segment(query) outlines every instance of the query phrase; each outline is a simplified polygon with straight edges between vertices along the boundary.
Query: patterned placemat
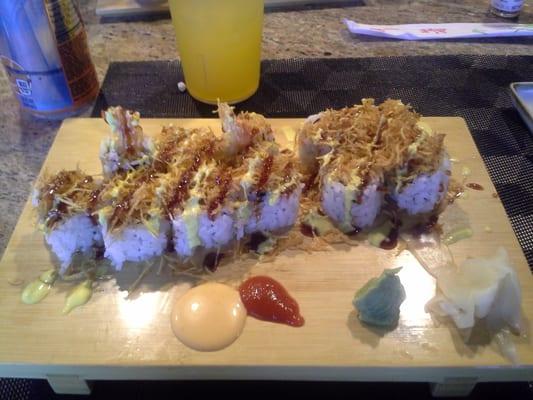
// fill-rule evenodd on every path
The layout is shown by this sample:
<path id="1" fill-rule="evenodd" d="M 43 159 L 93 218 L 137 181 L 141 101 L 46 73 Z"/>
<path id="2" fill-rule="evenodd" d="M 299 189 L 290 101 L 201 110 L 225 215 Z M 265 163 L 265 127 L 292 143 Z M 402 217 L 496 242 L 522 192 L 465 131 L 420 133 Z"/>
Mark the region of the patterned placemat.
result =
<path id="1" fill-rule="evenodd" d="M 260 87 L 255 95 L 237 106 L 238 110 L 250 110 L 264 114 L 268 117 L 301 117 L 318 112 L 326 108 L 338 108 L 360 102 L 361 98 L 372 97 L 379 101 L 389 98 L 399 98 L 409 103 L 424 116 L 460 116 L 465 118 L 486 165 L 528 261 L 533 271 L 533 138 L 513 106 L 509 93 L 509 83 L 533 80 L 533 56 L 480 56 L 460 55 L 453 56 L 394 57 L 353 59 L 311 59 L 267 60 L 262 63 Z M 183 80 L 180 64 L 173 61 L 111 63 L 92 115 L 99 116 L 101 109 L 118 104 L 140 111 L 144 117 L 213 117 L 213 107 L 196 101 L 187 94 L 178 92 L 177 83 Z"/>

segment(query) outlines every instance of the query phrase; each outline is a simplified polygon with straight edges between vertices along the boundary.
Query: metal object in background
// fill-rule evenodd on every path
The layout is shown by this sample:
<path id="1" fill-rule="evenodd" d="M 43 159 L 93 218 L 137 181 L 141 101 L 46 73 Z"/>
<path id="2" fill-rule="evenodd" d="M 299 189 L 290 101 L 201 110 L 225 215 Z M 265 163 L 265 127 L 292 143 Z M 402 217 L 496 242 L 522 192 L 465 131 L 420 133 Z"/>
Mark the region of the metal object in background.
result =
<path id="1" fill-rule="evenodd" d="M 98 91 L 98 83 L 95 69 L 90 56 L 85 29 L 77 5 L 71 0 L 0 0 L 0 60 L 4 66 L 15 95 L 24 109 L 35 115 L 47 118 L 62 118 L 74 114 L 94 99 Z"/>
<path id="2" fill-rule="evenodd" d="M 531 133 L 533 133 L 533 82 L 516 82 L 510 84 L 511 96 L 514 105 L 517 110 L 528 127 Z"/>
<path id="3" fill-rule="evenodd" d="M 513 18 L 518 17 L 523 6 L 525 0 L 491 0 L 490 5 L 490 9 L 492 13 L 498 16 L 506 18 Z"/>

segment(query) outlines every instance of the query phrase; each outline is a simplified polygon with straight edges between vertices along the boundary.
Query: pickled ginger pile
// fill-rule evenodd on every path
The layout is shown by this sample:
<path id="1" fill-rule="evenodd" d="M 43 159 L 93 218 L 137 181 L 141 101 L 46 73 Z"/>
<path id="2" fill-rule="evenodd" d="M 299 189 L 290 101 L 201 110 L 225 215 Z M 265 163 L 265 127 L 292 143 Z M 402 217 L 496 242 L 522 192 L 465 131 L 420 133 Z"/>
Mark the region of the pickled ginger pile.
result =
<path id="1" fill-rule="evenodd" d="M 435 232 L 415 237 L 408 235 L 403 236 L 408 248 L 430 275 L 436 278 L 437 293 L 424 307 L 438 319 L 449 319 L 459 331 L 466 342 L 470 339 L 471 332 L 477 324 L 483 324 L 499 346 L 502 354 L 514 364 L 519 363 L 514 344 L 511 339 L 511 334 L 518 335 L 526 334 L 521 309 L 522 295 L 518 277 L 507 252 L 503 247 L 498 248 L 493 256 L 485 257 L 468 258 L 457 266 L 447 247 L 443 246 Z"/>

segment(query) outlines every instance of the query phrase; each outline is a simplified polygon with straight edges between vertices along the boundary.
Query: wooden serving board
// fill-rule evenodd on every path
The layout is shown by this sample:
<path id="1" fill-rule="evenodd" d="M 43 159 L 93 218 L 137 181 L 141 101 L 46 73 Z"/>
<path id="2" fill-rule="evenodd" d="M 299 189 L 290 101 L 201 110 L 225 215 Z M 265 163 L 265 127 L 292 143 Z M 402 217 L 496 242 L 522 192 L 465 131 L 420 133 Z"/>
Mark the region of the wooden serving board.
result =
<path id="1" fill-rule="evenodd" d="M 61 311 L 69 285 L 59 283 L 39 305 L 25 305 L 20 301 L 21 281 L 28 282 L 52 265 L 41 234 L 34 227 L 35 215 L 27 202 L 0 265 L 0 376 L 38 377 L 70 385 L 78 379 L 226 379 L 339 380 L 463 382 L 531 379 L 533 375 L 533 348 L 528 338 L 513 337 L 522 366 L 514 367 L 500 355 L 495 345 L 481 336 L 468 346 L 464 344 L 454 329 L 446 324 L 436 325 L 424 310 L 425 303 L 435 294 L 435 282 L 408 252 L 397 253 L 367 246 L 341 247 L 333 251 L 309 253 L 292 251 L 283 253 L 273 263 L 250 266 L 249 273 L 270 275 L 281 282 L 298 301 L 307 323 L 300 329 L 248 318 L 243 334 L 232 346 L 218 352 L 202 353 L 187 348 L 174 337 L 170 329 L 169 314 L 173 302 L 190 284 L 182 278 L 130 300 L 125 299 L 126 293 L 111 282 L 95 293 L 88 304 L 64 316 Z M 531 332 L 533 317 L 533 281 L 525 259 L 489 177 L 464 121 L 459 118 L 424 118 L 434 130 L 446 133 L 446 145 L 452 157 L 460 161 L 454 164 L 454 175 L 461 177 L 461 168 L 465 166 L 472 170 L 467 180 L 483 185 L 484 191 L 469 190 L 467 198 L 456 201 L 468 215 L 475 235 L 451 246 L 456 262 L 472 257 L 492 255 L 499 245 L 507 248 L 522 285 L 524 318 Z M 351 303 L 354 292 L 384 269 L 403 265 L 400 277 L 406 289 L 407 299 L 402 305 L 399 326 L 393 332 L 379 333 L 359 324 Z M 100 141 L 109 129 L 100 119 L 70 119 L 63 123 L 43 167 L 48 172 L 79 167 L 89 173 L 99 174 L 98 150 Z M 141 122 L 146 133 L 155 135 L 163 124 L 172 123 L 190 127 L 205 125 L 219 131 L 218 120 L 179 120 L 145 119 Z M 272 119 L 271 123 L 280 141 L 287 144 L 302 121 L 298 119 Z M 76 391 L 74 386 L 58 390 Z"/>

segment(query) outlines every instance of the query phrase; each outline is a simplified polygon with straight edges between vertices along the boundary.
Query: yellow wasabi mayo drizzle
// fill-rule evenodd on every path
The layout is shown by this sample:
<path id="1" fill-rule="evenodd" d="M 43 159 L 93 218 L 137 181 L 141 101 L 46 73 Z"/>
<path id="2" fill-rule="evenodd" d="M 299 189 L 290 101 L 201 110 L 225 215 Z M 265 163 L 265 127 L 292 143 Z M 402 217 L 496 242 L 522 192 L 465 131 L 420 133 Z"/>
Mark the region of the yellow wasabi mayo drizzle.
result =
<path id="1" fill-rule="evenodd" d="M 23 303 L 28 304 L 35 304 L 39 302 L 45 298 L 48 294 L 53 284 L 56 280 L 58 276 L 58 272 L 54 269 L 50 269 L 39 276 L 39 278 L 29 283 L 24 289 L 21 295 L 21 299 Z"/>
<path id="2" fill-rule="evenodd" d="M 186 231 L 189 248 L 193 248 L 201 245 L 201 241 L 198 234 L 199 228 L 199 217 L 201 210 L 199 203 L 201 196 L 200 190 L 201 184 L 209 175 L 215 167 L 214 163 L 204 164 L 198 169 L 192 181 L 193 187 L 190 192 L 190 196 L 186 203 L 182 216 L 184 222 L 186 227 Z"/>
<path id="3" fill-rule="evenodd" d="M 390 233 L 393 228 L 393 226 L 391 222 L 387 220 L 387 221 L 371 230 L 368 234 L 368 238 L 369 244 L 375 247 L 380 247 L 381 243 L 388 238 Z"/>
<path id="4" fill-rule="evenodd" d="M 243 236 L 244 227 L 246 223 L 252 215 L 252 210 L 248 201 L 246 200 L 241 202 L 236 202 L 234 205 L 235 210 L 237 232 L 237 236 L 239 239 Z"/>
<path id="5" fill-rule="evenodd" d="M 352 201 L 355 197 L 355 190 L 351 190 L 347 187 L 346 187 L 344 195 L 344 215 L 343 220 L 341 225 L 341 229 L 346 232 L 347 231 L 351 230 L 353 228 L 351 224 L 351 211 Z"/>
<path id="6" fill-rule="evenodd" d="M 360 191 L 360 186 L 362 181 L 360 176 L 358 174 L 358 170 L 355 169 L 350 172 L 350 180 L 345 188 L 344 199 L 344 217 L 340 228 L 344 231 L 349 231 L 353 229 L 351 222 L 351 215 L 352 201 L 355 200 Z"/>
<path id="7" fill-rule="evenodd" d="M 305 224 L 309 225 L 318 236 L 321 236 L 335 229 L 329 218 L 329 217 L 318 214 L 316 211 L 312 211 L 304 216 L 303 221 Z"/>
<path id="8" fill-rule="evenodd" d="M 67 297 L 65 303 L 62 313 L 67 314 L 75 308 L 83 305 L 87 303 L 90 299 L 92 295 L 93 290 L 92 289 L 93 281 L 88 279 L 76 286 L 70 293 Z"/>
<path id="9" fill-rule="evenodd" d="M 472 237 L 473 233 L 473 231 L 469 228 L 463 228 L 456 231 L 452 232 L 445 237 L 443 241 L 446 245 L 450 245 L 462 240 Z"/>
<path id="10" fill-rule="evenodd" d="M 189 248 L 193 248 L 202 244 L 198 234 L 199 227 L 199 223 L 198 216 L 200 212 L 199 202 L 199 198 L 196 196 L 191 196 L 187 202 L 184 210 L 182 216 L 185 225 Z"/>

